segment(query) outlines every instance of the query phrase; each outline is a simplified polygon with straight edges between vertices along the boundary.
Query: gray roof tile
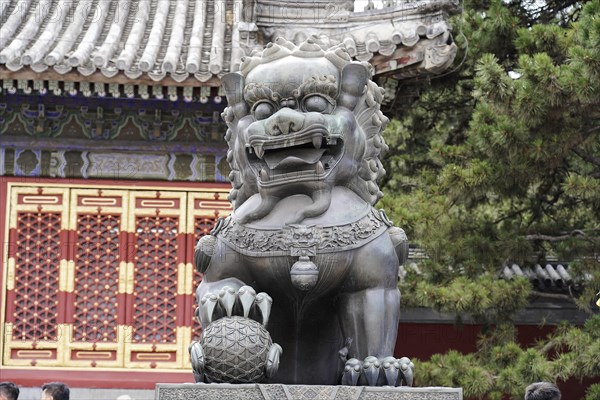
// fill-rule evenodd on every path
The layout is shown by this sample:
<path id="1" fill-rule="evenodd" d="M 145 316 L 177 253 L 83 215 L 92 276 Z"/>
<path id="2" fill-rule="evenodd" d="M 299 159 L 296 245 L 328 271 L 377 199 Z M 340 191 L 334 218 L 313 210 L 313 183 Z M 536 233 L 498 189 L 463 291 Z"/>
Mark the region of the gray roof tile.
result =
<path id="1" fill-rule="evenodd" d="M 10 71 L 18 71 L 27 67 L 41 72 L 50 66 L 61 75 L 76 69 L 85 76 L 98 71 L 108 77 L 122 71 L 135 76 L 140 71 L 154 80 L 161 80 L 167 73 L 177 77 L 183 74 L 196 73 L 199 80 L 207 80 L 214 75 L 218 76 L 229 71 L 229 65 L 239 65 L 238 59 L 233 63 L 225 58 L 232 56 L 231 41 L 226 43 L 226 37 L 237 36 L 231 33 L 237 30 L 237 21 L 226 19 L 227 14 L 234 12 L 232 2 L 217 0 L 53 0 L 4 0 L 0 9 L 0 64 L 4 64 Z M 243 55 L 238 51 L 233 56 L 240 59 Z"/>
<path id="2" fill-rule="evenodd" d="M 297 1 L 241 0 L 0 0 L 0 67 L 12 72 L 31 70 L 38 73 L 78 74 L 89 76 L 98 72 L 108 79 L 121 74 L 131 79 L 146 78 L 157 82 L 169 77 L 178 83 L 192 76 L 200 83 L 238 69 L 243 56 L 280 36 L 298 42 L 313 34 L 327 39 L 330 44 L 345 43 L 354 58 L 371 62 L 377 55 L 383 73 L 409 67 L 396 60 L 406 59 L 406 51 L 416 54 L 410 62 L 429 72 L 442 71 L 454 58 L 455 46 L 447 43 L 451 29 L 447 22 L 447 13 L 457 11 L 456 0 L 421 0 L 400 3 L 388 8 L 358 12 L 351 12 L 352 1 L 333 3 L 323 0 Z M 332 9 L 330 4 L 336 4 L 339 8 Z M 405 51 L 401 54 L 395 54 L 401 48 Z"/>
<path id="3" fill-rule="evenodd" d="M 517 276 L 527 278 L 536 290 L 542 292 L 548 292 L 567 293 L 574 290 L 578 290 L 586 283 L 575 281 L 569 272 L 568 264 L 553 263 L 538 264 L 527 266 L 520 266 L 514 263 L 506 265 L 502 268 L 499 274 L 500 278 L 510 280 Z M 419 262 L 428 258 L 423 249 L 412 247 L 409 250 L 409 256 L 406 264 L 400 266 L 399 275 L 400 279 L 404 279 L 408 273 L 423 274 L 418 266 Z"/>

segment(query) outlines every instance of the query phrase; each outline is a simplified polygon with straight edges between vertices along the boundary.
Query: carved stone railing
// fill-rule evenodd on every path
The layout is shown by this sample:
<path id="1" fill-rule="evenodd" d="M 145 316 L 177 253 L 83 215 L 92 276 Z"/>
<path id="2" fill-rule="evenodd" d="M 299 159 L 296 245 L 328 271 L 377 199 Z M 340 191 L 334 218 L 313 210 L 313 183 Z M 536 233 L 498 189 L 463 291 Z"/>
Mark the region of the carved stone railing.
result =
<path id="1" fill-rule="evenodd" d="M 365 387 L 305 385 L 257 384 L 242 384 L 238 385 L 230 384 L 157 384 L 155 395 L 155 400 L 231 400 L 235 399 L 254 400 L 309 400 L 319 399 L 342 400 L 385 400 L 389 399 L 418 400 L 463 400 L 462 388 L 424 387 L 420 388 L 402 387 Z"/>

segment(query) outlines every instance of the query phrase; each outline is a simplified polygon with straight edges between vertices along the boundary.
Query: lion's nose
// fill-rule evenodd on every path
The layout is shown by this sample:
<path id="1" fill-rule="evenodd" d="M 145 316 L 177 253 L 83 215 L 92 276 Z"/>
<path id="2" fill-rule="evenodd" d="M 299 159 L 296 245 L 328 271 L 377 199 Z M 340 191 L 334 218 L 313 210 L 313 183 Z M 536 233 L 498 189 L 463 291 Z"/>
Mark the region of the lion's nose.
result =
<path id="1" fill-rule="evenodd" d="M 299 131 L 303 128 L 305 117 L 303 114 L 288 108 L 283 108 L 270 117 L 265 122 L 265 129 L 267 134 L 274 136 L 291 133 Z"/>

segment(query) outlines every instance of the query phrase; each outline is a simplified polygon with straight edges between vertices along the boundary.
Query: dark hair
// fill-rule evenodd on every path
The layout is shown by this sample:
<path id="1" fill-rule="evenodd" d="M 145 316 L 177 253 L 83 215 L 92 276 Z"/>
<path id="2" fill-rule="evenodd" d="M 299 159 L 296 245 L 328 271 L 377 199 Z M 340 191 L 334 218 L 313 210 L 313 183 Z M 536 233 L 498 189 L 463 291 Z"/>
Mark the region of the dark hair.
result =
<path id="1" fill-rule="evenodd" d="M 17 400 L 19 395 L 20 391 L 16 384 L 15 384 L 11 382 L 0 382 L 0 395 L 4 396 L 10 400 Z"/>
<path id="2" fill-rule="evenodd" d="M 70 391 L 67 385 L 63 383 L 59 382 L 50 382 L 52 383 L 47 383 L 42 386 L 42 391 L 44 391 L 48 394 L 52 396 L 53 400 L 69 400 L 70 395 Z"/>
<path id="3" fill-rule="evenodd" d="M 561 392 L 555 384 L 547 382 L 538 382 L 529 385 L 526 389 L 524 400 L 561 400 Z"/>

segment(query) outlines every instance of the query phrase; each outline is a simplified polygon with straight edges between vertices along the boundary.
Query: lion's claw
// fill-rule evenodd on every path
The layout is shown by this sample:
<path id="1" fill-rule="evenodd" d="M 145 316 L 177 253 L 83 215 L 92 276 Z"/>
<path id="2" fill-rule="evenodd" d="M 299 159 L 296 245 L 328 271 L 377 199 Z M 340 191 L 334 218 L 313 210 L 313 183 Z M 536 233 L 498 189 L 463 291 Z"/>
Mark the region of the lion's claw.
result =
<path id="1" fill-rule="evenodd" d="M 273 343 L 269 351 L 267 358 L 267 363 L 265 369 L 266 373 L 265 374 L 267 378 L 274 376 L 278 370 L 279 367 L 281 354 L 283 353 L 282 347 L 278 343 Z"/>
<path id="2" fill-rule="evenodd" d="M 262 319 L 262 323 L 265 327 L 268 322 L 272 305 L 272 298 L 264 292 L 258 293 L 255 299 L 255 303 L 260 312 Z"/>
<path id="3" fill-rule="evenodd" d="M 368 356 L 362 361 L 354 358 L 349 359 L 346 363 L 342 377 L 342 385 L 346 385 L 355 386 L 359 384 L 371 386 L 412 386 L 414 374 L 414 365 L 408 358 L 404 357 L 397 359 L 393 357 L 386 357 L 381 360 L 372 356 Z"/>
<path id="4" fill-rule="evenodd" d="M 363 371 L 361 372 L 366 379 L 368 386 L 377 386 L 378 380 L 379 382 L 380 368 L 381 364 L 377 358 L 372 356 L 365 357 L 362 367 Z"/>
<path id="5" fill-rule="evenodd" d="M 205 367 L 204 353 L 202 347 L 198 341 L 194 341 L 189 345 L 189 350 L 192 367 L 193 372 L 196 383 L 204 382 L 204 365 Z"/>
<path id="6" fill-rule="evenodd" d="M 397 360 L 400 364 L 400 372 L 402 376 L 402 380 L 401 385 L 405 382 L 405 386 L 413 386 L 414 370 L 414 365 L 409 358 L 403 357 Z"/>
<path id="7" fill-rule="evenodd" d="M 356 386 L 358 384 L 358 380 L 361 374 L 362 364 L 359 360 L 355 358 L 351 358 L 346 362 L 343 375 L 342 376 L 342 385 L 352 386 Z"/>
<path id="8" fill-rule="evenodd" d="M 220 290 L 219 295 L 219 301 L 225 310 L 227 316 L 231 317 L 236 297 L 235 291 L 229 286 L 225 286 Z"/>
<path id="9" fill-rule="evenodd" d="M 255 301 L 256 297 L 256 291 L 252 287 L 248 286 L 242 286 L 238 291 L 237 297 L 243 309 L 243 316 L 247 318 L 249 315 L 251 308 Z"/>
<path id="10" fill-rule="evenodd" d="M 218 301 L 218 297 L 214 294 L 210 293 L 211 294 L 207 294 L 201 298 L 199 315 L 202 326 L 206 326 L 212 322 L 215 309 Z"/>
<path id="11" fill-rule="evenodd" d="M 265 293 L 257 293 L 251 286 L 242 286 L 237 291 L 228 286 L 223 286 L 217 294 L 213 293 L 205 294 L 201 299 L 199 308 L 196 313 L 202 326 L 206 327 L 212 322 L 223 317 L 241 314 L 243 317 L 256 319 L 264 325 L 268 323 L 271 310 L 272 300 L 270 296 Z"/>
<path id="12" fill-rule="evenodd" d="M 400 365 L 398 361 L 393 357 L 387 357 L 382 360 L 383 369 L 386 378 L 386 382 L 391 383 L 390 386 L 398 386 L 399 373 Z"/>

